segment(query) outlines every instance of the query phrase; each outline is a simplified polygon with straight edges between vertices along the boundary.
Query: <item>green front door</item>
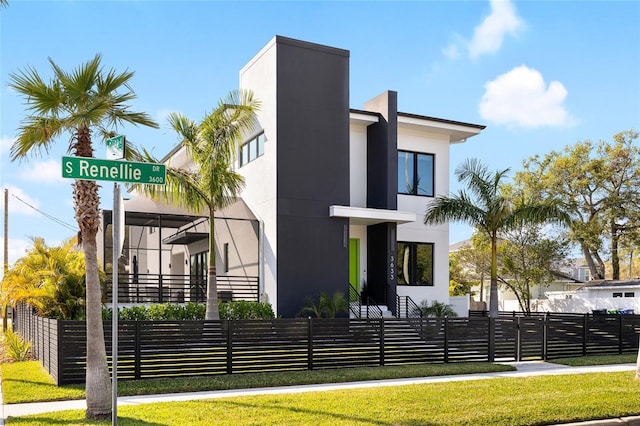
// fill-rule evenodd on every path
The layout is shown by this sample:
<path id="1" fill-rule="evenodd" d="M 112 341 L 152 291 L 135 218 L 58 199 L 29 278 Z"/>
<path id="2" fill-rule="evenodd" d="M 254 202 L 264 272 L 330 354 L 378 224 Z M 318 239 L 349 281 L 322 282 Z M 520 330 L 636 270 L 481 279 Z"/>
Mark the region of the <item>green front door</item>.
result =
<path id="1" fill-rule="evenodd" d="M 360 239 L 349 239 L 349 279 L 350 285 L 356 290 L 356 294 L 360 294 Z"/>

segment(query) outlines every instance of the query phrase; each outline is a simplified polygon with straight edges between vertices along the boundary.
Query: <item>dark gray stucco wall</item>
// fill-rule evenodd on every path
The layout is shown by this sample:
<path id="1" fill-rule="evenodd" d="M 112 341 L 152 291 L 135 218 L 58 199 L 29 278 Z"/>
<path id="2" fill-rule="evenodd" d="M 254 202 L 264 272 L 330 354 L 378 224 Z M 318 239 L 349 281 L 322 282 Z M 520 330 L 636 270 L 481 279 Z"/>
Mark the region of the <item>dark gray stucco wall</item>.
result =
<path id="1" fill-rule="evenodd" d="M 368 126 L 367 131 L 367 207 L 393 210 L 397 209 L 397 93 L 393 91 L 387 91 L 365 103 L 365 110 L 379 113 L 381 117 L 379 122 Z"/>
<path id="2" fill-rule="evenodd" d="M 397 142 L 397 93 L 393 91 L 387 91 L 365 103 L 366 110 L 380 113 L 380 121 L 369 126 L 367 130 L 367 207 L 374 208 L 397 210 L 397 181 L 398 177 Z M 396 275 L 397 249 L 397 226 L 394 222 L 367 226 L 367 252 L 368 288 L 369 294 L 377 304 L 387 305 L 391 310 L 395 309 L 397 279 Z"/>
<path id="3" fill-rule="evenodd" d="M 349 51 L 278 37 L 277 47 L 277 204 L 278 314 L 284 317 L 293 317 L 304 303 L 306 297 L 317 298 L 321 291 L 331 295 L 338 290 L 346 292 L 348 288 L 348 219 L 329 217 L 329 205 L 349 205 Z"/>

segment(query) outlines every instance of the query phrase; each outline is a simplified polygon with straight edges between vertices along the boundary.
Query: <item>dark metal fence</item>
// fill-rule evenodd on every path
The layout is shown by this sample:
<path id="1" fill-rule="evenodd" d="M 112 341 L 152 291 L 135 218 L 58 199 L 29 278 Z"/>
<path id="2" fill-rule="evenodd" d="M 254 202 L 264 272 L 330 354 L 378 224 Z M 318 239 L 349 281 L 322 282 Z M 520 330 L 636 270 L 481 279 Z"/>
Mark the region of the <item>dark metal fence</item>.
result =
<path id="1" fill-rule="evenodd" d="M 118 278 L 118 303 L 161 303 L 206 302 L 206 280 L 188 275 L 156 274 L 135 274 L 119 273 Z M 252 301 L 259 301 L 259 288 L 258 277 L 236 276 L 217 276 L 218 299 L 222 301 L 235 301 L 239 300 Z M 109 274 L 103 287 L 103 302 L 112 303 L 112 276 Z"/>
<path id="2" fill-rule="evenodd" d="M 139 379 L 240 373 L 262 371 L 282 371 L 423 363 L 444 363 L 474 361 L 503 361 L 549 359 L 597 354 L 620 354 L 637 352 L 640 332 L 640 315 L 571 315 L 553 314 L 544 316 L 499 318 L 477 317 L 462 318 L 294 319 L 215 321 L 120 321 L 118 333 L 118 373 L 122 379 Z M 23 306 L 16 316 L 15 329 L 25 338 L 33 342 L 33 351 L 58 384 L 81 383 L 85 378 L 86 329 L 84 321 L 61 321 L 39 318 Z M 108 354 L 111 350 L 111 322 L 105 322 L 105 338 Z"/>

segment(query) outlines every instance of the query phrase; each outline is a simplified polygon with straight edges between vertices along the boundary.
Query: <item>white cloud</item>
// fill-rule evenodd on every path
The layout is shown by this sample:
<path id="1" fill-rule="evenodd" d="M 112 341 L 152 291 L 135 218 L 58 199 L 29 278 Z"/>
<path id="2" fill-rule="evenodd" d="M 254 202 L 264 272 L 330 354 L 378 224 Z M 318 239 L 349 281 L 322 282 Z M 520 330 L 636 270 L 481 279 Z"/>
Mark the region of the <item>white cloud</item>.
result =
<path id="1" fill-rule="evenodd" d="M 572 125 L 576 122 L 563 105 L 568 93 L 563 84 L 557 81 L 553 81 L 547 86 L 540 71 L 521 65 L 485 84 L 485 92 L 480 103 L 479 110 L 481 117 L 495 123 L 510 126 L 518 126 L 530 128 L 544 126 L 567 126 Z"/>
<path id="2" fill-rule="evenodd" d="M 62 168 L 60 160 L 50 159 L 42 161 L 32 162 L 27 164 L 21 165 L 17 176 L 22 180 L 47 184 L 58 183 L 69 183 L 69 180 L 62 178 Z"/>
<path id="3" fill-rule="evenodd" d="M 60 160 L 49 159 L 44 161 L 32 162 L 28 164 L 21 165 L 18 174 L 18 178 L 25 181 L 38 182 L 43 184 L 64 183 L 69 181 L 66 179 L 62 178 L 62 169 Z"/>
<path id="4" fill-rule="evenodd" d="M 39 202 L 35 200 L 30 197 L 21 189 L 15 186 L 7 185 L 6 188 L 9 189 L 9 212 L 12 214 L 36 215 L 39 213 L 33 208 L 40 208 L 39 207 Z M 27 204 L 34 207 L 29 207 Z M 4 210 L 4 207 L 1 208 Z M 19 198 L 19 200 L 15 198 Z"/>
<path id="5" fill-rule="evenodd" d="M 2 136 L 0 139 L 0 153 L 5 154 L 3 153 L 9 152 L 11 145 L 15 142 L 15 138 L 14 137 L 10 137 Z"/>
<path id="6" fill-rule="evenodd" d="M 491 0 L 491 14 L 485 18 L 481 24 L 475 28 L 473 38 L 467 45 L 470 57 L 474 59 L 484 54 L 491 54 L 497 52 L 500 48 L 506 35 L 515 35 L 524 24 L 516 14 L 515 8 L 510 0 Z"/>
<path id="7" fill-rule="evenodd" d="M 476 59 L 481 56 L 487 54 L 493 54 L 497 52 L 503 44 L 504 38 L 508 35 L 516 35 L 525 25 L 523 20 L 517 16 L 516 10 L 511 0 L 490 0 L 491 13 L 474 29 L 473 38 L 468 41 L 458 35 L 454 35 L 451 44 L 442 50 L 443 54 L 450 59 L 457 59 L 460 55 L 460 50 L 466 50 L 471 59 Z"/>
<path id="8" fill-rule="evenodd" d="M 15 239 L 9 238 L 7 246 L 8 246 L 8 265 L 12 266 L 16 260 L 26 255 L 26 254 L 32 246 L 32 241 L 28 240 Z M 4 246 L 4 235 L 1 240 L 3 248 Z"/>

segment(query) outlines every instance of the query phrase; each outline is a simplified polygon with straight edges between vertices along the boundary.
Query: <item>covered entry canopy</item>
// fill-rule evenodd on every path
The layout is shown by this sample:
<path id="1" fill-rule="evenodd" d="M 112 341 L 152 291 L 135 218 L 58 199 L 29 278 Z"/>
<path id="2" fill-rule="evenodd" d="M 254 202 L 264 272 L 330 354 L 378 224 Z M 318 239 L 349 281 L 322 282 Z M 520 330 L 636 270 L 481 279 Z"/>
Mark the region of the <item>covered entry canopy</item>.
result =
<path id="1" fill-rule="evenodd" d="M 143 197 L 137 197 L 124 200 L 125 219 L 125 225 L 136 226 L 147 226 L 169 228 L 180 228 L 190 224 L 197 220 L 207 216 L 202 214 L 195 214 L 179 207 L 172 206 L 151 200 L 151 199 Z M 103 225 L 106 226 L 112 223 L 113 217 L 112 210 L 103 210 Z"/>
<path id="2" fill-rule="evenodd" d="M 125 225 L 146 227 L 169 228 L 177 229 L 187 227 L 164 239 L 163 244 L 189 244 L 193 242 L 208 238 L 208 233 L 190 231 L 188 226 L 194 224 L 201 219 L 205 219 L 209 215 L 201 214 L 195 214 L 182 208 L 161 203 L 145 197 L 138 196 L 124 201 L 125 219 Z M 258 221 L 241 197 L 237 198 L 233 203 L 215 215 L 215 219 L 226 220 L 235 220 Z M 113 216 L 112 210 L 103 210 L 103 227 L 112 224 Z"/>

